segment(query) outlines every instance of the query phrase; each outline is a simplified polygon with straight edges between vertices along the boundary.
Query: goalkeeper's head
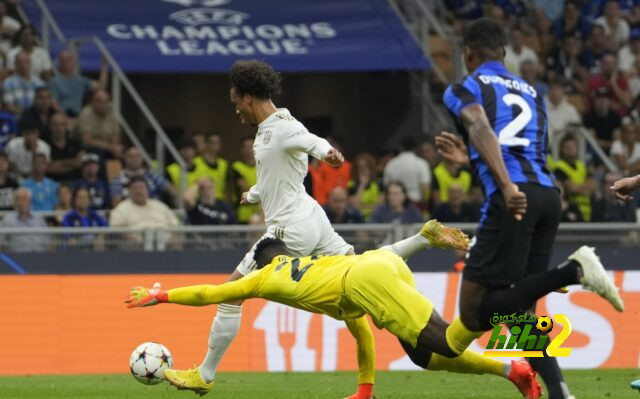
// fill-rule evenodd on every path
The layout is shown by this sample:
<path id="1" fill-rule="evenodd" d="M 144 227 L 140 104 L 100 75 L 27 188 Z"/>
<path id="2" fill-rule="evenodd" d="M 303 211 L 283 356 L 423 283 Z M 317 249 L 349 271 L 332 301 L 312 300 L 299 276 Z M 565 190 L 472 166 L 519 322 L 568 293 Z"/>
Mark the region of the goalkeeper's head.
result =
<path id="1" fill-rule="evenodd" d="M 265 238 L 258 242 L 254 252 L 254 260 L 257 264 L 257 268 L 260 269 L 266 265 L 272 262 L 273 258 L 280 255 L 284 255 L 289 256 L 290 254 L 283 241 L 276 238 Z"/>

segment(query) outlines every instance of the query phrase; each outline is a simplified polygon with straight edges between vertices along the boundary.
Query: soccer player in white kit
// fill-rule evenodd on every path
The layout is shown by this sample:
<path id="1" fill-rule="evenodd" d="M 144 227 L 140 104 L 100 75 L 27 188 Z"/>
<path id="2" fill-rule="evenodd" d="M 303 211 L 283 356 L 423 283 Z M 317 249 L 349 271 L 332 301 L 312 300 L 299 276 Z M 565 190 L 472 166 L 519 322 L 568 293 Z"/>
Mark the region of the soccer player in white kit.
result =
<path id="1" fill-rule="evenodd" d="M 268 65 L 260 61 L 248 60 L 235 62 L 230 73 L 230 99 L 242 123 L 258 127 L 253 146 L 257 171 L 257 182 L 249 191 L 242 194 L 241 203 L 261 203 L 265 216 L 267 231 L 248 252 L 227 281 L 238 280 L 255 269 L 254 252 L 257 243 L 265 237 L 273 237 L 282 240 L 293 255 L 302 257 L 314 254 L 321 255 L 337 255 L 354 254 L 354 248 L 334 231 L 324 211 L 318 203 L 306 193 L 303 182 L 308 166 L 308 154 L 333 166 L 339 166 L 344 160 L 343 155 L 325 140 L 311 133 L 284 108 L 276 108 L 271 99 L 280 92 L 280 76 Z M 208 343 L 209 348 L 204 360 L 199 367 L 189 370 L 169 370 L 171 383 L 180 389 L 191 390 L 201 395 L 208 393 L 212 388 L 217 367 L 224 353 L 237 334 L 241 323 L 241 303 L 219 304 L 217 314 L 212 325 Z M 427 247 L 430 243 L 425 232 L 385 247 L 404 258 Z M 366 318 L 360 318 L 354 325 L 347 325 L 352 333 L 359 336 L 364 344 L 374 346 L 372 333 Z M 349 398 L 370 399 L 373 380 L 373 375 L 360 375 L 358 392 Z"/>

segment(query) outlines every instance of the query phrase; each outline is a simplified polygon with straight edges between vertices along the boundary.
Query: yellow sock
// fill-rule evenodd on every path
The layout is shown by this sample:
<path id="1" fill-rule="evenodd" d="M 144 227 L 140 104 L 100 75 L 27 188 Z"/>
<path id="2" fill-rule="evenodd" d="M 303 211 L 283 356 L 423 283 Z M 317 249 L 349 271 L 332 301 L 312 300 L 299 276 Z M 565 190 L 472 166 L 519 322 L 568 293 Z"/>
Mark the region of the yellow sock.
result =
<path id="1" fill-rule="evenodd" d="M 459 316 L 457 317 L 446 330 L 446 340 L 449 347 L 457 354 L 462 354 L 471 343 L 474 340 L 481 336 L 484 332 L 474 332 L 467 329 L 461 321 Z"/>
<path id="2" fill-rule="evenodd" d="M 453 358 L 448 358 L 439 354 L 433 353 L 428 364 L 428 370 L 444 370 L 459 373 L 482 374 L 492 374 L 500 376 L 506 376 L 506 372 L 505 363 L 491 358 L 484 357 L 477 353 L 470 350 L 466 350 L 460 356 Z"/>

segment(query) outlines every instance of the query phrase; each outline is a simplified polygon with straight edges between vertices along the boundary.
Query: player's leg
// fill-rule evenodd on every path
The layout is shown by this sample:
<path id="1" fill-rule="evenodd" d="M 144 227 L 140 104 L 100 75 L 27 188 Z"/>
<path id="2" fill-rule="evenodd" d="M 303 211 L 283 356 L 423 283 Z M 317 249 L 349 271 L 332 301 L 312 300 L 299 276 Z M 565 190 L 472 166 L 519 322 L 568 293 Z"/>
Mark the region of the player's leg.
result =
<path id="1" fill-rule="evenodd" d="M 446 370 L 459 373 L 494 374 L 508 378 L 517 385 L 522 392 L 534 393 L 529 397 L 539 397 L 539 388 L 528 364 L 515 365 L 513 373 L 510 367 L 494 359 L 485 358 L 467 349 L 458 355 L 448 344 L 446 334 L 448 325 L 433 308 L 433 304 L 415 289 L 412 277 L 405 281 L 410 274 L 405 262 L 390 252 L 379 250 L 367 252 L 351 269 L 345 282 L 345 293 L 351 301 L 359 306 L 369 314 L 377 327 L 386 329 L 398 337 L 410 358 L 421 367 L 431 370 Z"/>
<path id="2" fill-rule="evenodd" d="M 207 352 L 202 362 L 198 367 L 188 370 L 167 370 L 164 375 L 170 383 L 180 389 L 192 390 L 199 394 L 205 394 L 212 389 L 217 369 L 223 356 L 240 329 L 242 309 L 241 302 L 220 304 L 211 326 L 208 342 Z M 256 267 L 253 258 L 253 253 L 259 239 L 247 253 L 234 272 L 228 277 L 227 281 L 236 281 L 249 273 Z M 275 237 L 274 233 L 268 232 L 260 238 Z"/>
<path id="3" fill-rule="evenodd" d="M 548 270 L 550 260 L 561 215 L 561 210 L 559 193 L 555 190 L 538 189 L 537 198 L 532 199 L 544 204 L 545 211 L 537 225 L 533 237 L 525 276 L 532 275 Z M 557 359 L 546 355 L 546 349 L 551 341 L 547 339 L 543 351 L 544 357 L 539 358 L 535 357 L 527 358 L 533 369 L 540 375 L 544 382 L 550 399 L 572 397 L 565 382 L 560 368 Z M 544 335 L 532 324 L 533 335 Z M 535 301 L 529 308 L 531 314 L 535 315 Z"/>
<path id="4" fill-rule="evenodd" d="M 455 353 L 447 342 L 446 333 L 449 324 L 441 318 L 437 312 L 433 311 L 428 323 L 420 333 L 415 348 L 405 342 L 401 341 L 403 348 L 415 364 L 428 370 L 444 370 L 457 373 L 484 374 L 491 374 L 503 377 L 510 380 L 520 391 L 524 395 L 529 398 L 536 398 L 540 396 L 542 391 L 536 380 L 536 375 L 525 361 L 513 361 L 509 364 L 493 359 L 485 357 L 468 349 L 460 354 Z"/>
<path id="5" fill-rule="evenodd" d="M 424 224 L 419 233 L 389 245 L 385 245 L 379 249 L 392 252 L 406 260 L 415 253 L 428 249 L 432 247 L 448 249 L 459 249 L 466 250 L 469 243 L 468 237 L 459 230 L 445 226 L 436 220 L 430 220 Z"/>

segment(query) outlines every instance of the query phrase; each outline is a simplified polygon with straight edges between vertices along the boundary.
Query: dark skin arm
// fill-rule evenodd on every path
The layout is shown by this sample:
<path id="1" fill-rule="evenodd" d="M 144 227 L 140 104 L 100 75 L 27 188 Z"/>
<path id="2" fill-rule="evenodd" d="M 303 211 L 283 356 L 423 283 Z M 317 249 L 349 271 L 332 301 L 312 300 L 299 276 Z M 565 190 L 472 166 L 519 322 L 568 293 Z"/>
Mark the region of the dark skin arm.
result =
<path id="1" fill-rule="evenodd" d="M 460 116 L 463 123 L 469 135 L 469 140 L 489 169 L 497 186 L 501 191 L 504 197 L 509 212 L 518 220 L 522 220 L 527 208 L 526 196 L 511 181 L 502 157 L 501 149 L 496 135 L 489 122 L 482 106 L 476 104 L 472 104 L 462 109 Z"/>

